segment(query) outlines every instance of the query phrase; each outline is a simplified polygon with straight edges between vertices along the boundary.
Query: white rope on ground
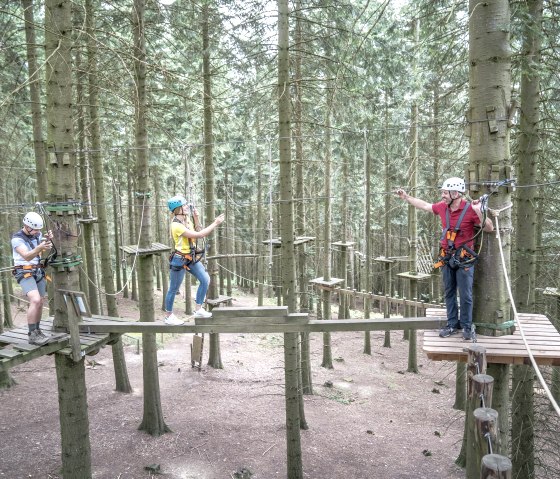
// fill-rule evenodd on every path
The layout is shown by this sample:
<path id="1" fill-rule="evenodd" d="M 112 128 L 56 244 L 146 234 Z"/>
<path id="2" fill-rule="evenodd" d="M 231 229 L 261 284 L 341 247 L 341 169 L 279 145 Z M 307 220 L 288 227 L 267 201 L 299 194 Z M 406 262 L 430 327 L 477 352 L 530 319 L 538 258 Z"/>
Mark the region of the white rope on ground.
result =
<path id="1" fill-rule="evenodd" d="M 141 235 L 143 223 L 146 198 L 144 195 L 143 199 L 140 225 L 138 231 L 138 237 L 136 247 L 136 252 L 134 256 L 134 260 L 132 265 L 131 272 L 127 281 L 120 290 L 114 293 L 108 293 L 102 289 L 88 276 L 86 271 L 80 266 L 81 271 L 82 271 L 87 279 L 98 291 L 107 296 L 116 296 L 124 291 L 129 284 L 131 280 L 133 271 L 135 270 L 136 265 L 136 261 L 138 257 L 138 252 Z"/>
<path id="2" fill-rule="evenodd" d="M 499 213 L 512 207 L 512 203 L 499 210 L 491 210 L 494 214 L 496 222 L 496 234 L 498 241 L 503 271 L 508 294 L 516 323 L 518 327 L 523 341 L 533 367 L 541 385 L 549 399 L 557 414 L 560 416 L 560 408 L 550 391 L 547 385 L 535 360 L 530 347 L 525 336 L 525 333 L 518 318 L 518 314 L 513 297 L 508 273 L 506 269 L 505 262 L 499 226 Z"/>

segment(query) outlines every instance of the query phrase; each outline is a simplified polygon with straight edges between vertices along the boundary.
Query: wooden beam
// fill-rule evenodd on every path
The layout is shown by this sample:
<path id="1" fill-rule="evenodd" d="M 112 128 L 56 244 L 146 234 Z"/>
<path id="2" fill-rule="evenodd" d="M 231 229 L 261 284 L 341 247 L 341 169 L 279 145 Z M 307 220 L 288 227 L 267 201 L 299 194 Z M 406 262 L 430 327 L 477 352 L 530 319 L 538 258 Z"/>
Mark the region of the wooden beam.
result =
<path id="1" fill-rule="evenodd" d="M 178 326 L 166 325 L 162 322 L 147 323 L 115 321 L 101 321 L 97 320 L 89 321 L 80 324 L 80 330 L 85 333 L 124 333 L 128 332 L 136 333 L 266 333 L 305 332 L 342 332 L 369 331 L 438 329 L 444 326 L 446 322 L 445 318 L 388 318 L 390 319 L 356 320 L 311 320 L 306 323 L 247 324 L 235 323 L 233 318 L 228 324 L 186 324 Z"/>

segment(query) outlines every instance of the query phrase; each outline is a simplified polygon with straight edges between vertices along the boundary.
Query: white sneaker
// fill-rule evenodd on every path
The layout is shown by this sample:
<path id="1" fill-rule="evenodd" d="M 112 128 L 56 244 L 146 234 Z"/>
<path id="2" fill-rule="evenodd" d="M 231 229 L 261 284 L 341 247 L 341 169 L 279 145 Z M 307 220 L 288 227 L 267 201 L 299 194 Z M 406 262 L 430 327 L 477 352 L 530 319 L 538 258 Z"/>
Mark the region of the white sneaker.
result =
<path id="1" fill-rule="evenodd" d="M 194 318 L 210 318 L 212 317 L 212 313 L 205 310 L 206 309 L 201 308 L 201 309 L 196 310 L 194 314 Z"/>
<path id="2" fill-rule="evenodd" d="M 172 314 L 164 319 L 164 323 L 167 325 L 180 325 L 184 324 L 184 321 L 178 318 L 172 313 Z"/>

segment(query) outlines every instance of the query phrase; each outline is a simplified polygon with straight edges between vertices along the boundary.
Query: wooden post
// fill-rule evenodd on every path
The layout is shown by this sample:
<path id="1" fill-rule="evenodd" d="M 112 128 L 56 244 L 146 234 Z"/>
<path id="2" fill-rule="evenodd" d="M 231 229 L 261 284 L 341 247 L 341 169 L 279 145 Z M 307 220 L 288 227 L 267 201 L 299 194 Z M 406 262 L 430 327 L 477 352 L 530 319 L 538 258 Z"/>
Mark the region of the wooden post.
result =
<path id="1" fill-rule="evenodd" d="M 467 398 L 471 397 L 473 385 L 472 384 L 472 380 L 475 375 L 486 371 L 487 364 L 486 360 L 484 347 L 476 344 L 471 344 L 468 348 L 467 371 Z M 469 419 L 472 415 L 473 409 L 469 409 L 470 401 L 467 399 L 465 410 L 465 417 L 464 432 L 461 450 L 458 457 L 455 462 L 461 467 L 465 467 L 467 463 L 467 449 L 468 427 Z"/>
<path id="2" fill-rule="evenodd" d="M 480 475 L 480 479 L 512 479 L 512 464 L 509 458 L 495 454 L 490 454 L 483 457 L 481 465 Z"/>
<path id="3" fill-rule="evenodd" d="M 475 426 L 474 446 L 476 455 L 479 460 L 478 470 L 480 470 L 482 458 L 486 455 L 492 453 L 498 437 L 497 433 L 498 415 L 497 411 L 488 407 L 476 408 L 473 414 L 474 418 Z"/>
<path id="4" fill-rule="evenodd" d="M 474 411 L 482 406 L 489 407 L 492 401 L 492 391 L 494 379 L 490 376 L 485 374 L 475 374 L 472 378 L 467 399 L 466 433 L 467 437 L 466 460 L 466 468 L 467 478 L 475 478 L 479 476 L 481 455 L 479 456 L 477 436 L 475 429 Z"/>

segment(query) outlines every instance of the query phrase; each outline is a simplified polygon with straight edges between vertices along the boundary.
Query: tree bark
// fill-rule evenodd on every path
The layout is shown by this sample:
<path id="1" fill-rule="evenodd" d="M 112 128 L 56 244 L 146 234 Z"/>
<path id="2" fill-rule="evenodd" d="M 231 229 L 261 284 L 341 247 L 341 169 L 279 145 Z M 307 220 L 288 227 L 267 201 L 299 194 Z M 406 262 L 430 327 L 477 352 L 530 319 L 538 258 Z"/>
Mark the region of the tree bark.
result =
<path id="1" fill-rule="evenodd" d="M 74 148 L 72 108 L 72 28 L 71 5 L 70 1 L 46 0 L 45 5 L 45 54 L 49 60 L 46 65 L 47 93 L 47 146 L 49 153 L 49 203 L 64 203 L 71 205 L 76 199 L 77 192 L 75 171 L 76 159 Z M 89 440 L 89 424 L 87 414 L 87 404 L 84 360 L 74 361 L 58 353 L 55 357 L 59 396 L 59 411 L 61 428 L 62 460 L 62 476 L 91 478 L 91 448 Z M 71 209 L 64 214 L 56 217 L 56 221 L 52 220 L 53 240 L 60 256 L 70 260 L 77 260 L 78 232 L 77 216 L 79 209 Z M 63 289 L 76 290 L 79 286 L 79 276 L 76 268 L 59 267 L 54 270 L 53 278 L 55 294 L 54 303 L 54 328 L 68 327 L 68 312 L 64 296 L 58 290 Z"/>
<path id="2" fill-rule="evenodd" d="M 278 0 L 278 83 L 277 87 L 278 109 L 278 133 L 280 168 L 280 223 L 282 243 L 281 247 L 282 259 L 282 288 L 283 302 L 291 313 L 296 311 L 296 285 L 295 262 L 293 192 L 291 150 L 291 117 L 289 34 L 289 9 L 288 0 Z M 297 341 L 298 333 L 284 333 L 285 374 L 286 422 L 287 446 L 287 474 L 290 479 L 303 479 L 303 474 L 301 451 L 300 424 L 300 395 L 298 391 L 299 362 Z"/>
<path id="3" fill-rule="evenodd" d="M 40 74 L 38 69 L 36 47 L 34 11 L 33 0 L 22 0 L 22 4 L 24 11 L 25 29 L 28 67 L 29 73 L 29 88 L 30 92 L 33 134 L 33 142 L 37 179 L 37 194 L 39 201 L 45 201 L 47 194 L 47 171 L 45 149 L 45 145 L 43 135 L 43 124 L 41 98 L 40 97 L 41 87 Z"/>
<path id="4" fill-rule="evenodd" d="M 135 0 L 132 13 L 134 42 L 134 61 L 136 100 L 135 142 L 136 160 L 136 170 L 138 181 L 138 185 L 136 208 L 138 216 L 140 247 L 147 248 L 151 246 L 152 239 L 151 228 L 151 214 L 148 151 L 148 136 L 146 126 L 146 111 L 147 107 L 146 76 L 145 25 L 144 27 L 145 5 L 144 0 Z M 139 428 L 154 436 L 158 436 L 171 430 L 165 423 L 161 405 L 161 399 L 160 395 L 156 337 L 154 333 L 143 333 L 142 337 L 143 355 L 143 381 L 144 387 L 143 418 Z M 140 255 L 137 259 L 140 297 L 139 298 L 140 322 L 154 322 L 154 306 L 153 255 Z"/>

